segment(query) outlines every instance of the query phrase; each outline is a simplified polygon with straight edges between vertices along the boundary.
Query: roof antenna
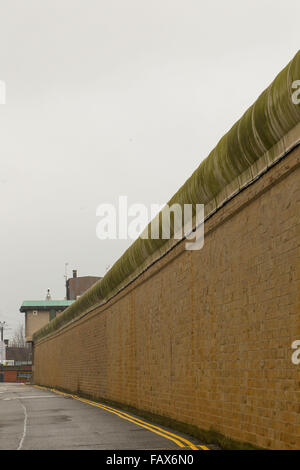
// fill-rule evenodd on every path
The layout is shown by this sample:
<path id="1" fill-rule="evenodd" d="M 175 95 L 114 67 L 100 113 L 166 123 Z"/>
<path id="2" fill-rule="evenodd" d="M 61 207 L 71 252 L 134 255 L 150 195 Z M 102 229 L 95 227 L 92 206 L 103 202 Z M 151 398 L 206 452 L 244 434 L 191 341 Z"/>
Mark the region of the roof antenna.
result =
<path id="1" fill-rule="evenodd" d="M 51 297 L 50 290 L 48 287 L 47 291 L 46 300 L 51 300 Z"/>
<path id="2" fill-rule="evenodd" d="M 69 263 L 67 262 L 65 262 L 65 273 L 64 277 L 65 279 L 65 283 L 67 283 L 68 276 L 68 272 L 67 271 Z"/>

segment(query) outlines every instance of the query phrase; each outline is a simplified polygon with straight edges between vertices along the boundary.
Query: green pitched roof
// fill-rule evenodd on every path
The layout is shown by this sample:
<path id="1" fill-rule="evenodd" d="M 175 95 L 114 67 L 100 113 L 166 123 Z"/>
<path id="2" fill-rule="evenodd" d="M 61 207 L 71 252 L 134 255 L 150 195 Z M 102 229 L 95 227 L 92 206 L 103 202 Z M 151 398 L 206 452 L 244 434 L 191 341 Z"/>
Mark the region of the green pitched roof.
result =
<path id="1" fill-rule="evenodd" d="M 31 308 L 44 309 L 59 307 L 62 308 L 70 306 L 74 301 L 75 300 L 27 300 L 22 303 L 20 310 L 20 312 L 24 312 L 31 309 Z"/>

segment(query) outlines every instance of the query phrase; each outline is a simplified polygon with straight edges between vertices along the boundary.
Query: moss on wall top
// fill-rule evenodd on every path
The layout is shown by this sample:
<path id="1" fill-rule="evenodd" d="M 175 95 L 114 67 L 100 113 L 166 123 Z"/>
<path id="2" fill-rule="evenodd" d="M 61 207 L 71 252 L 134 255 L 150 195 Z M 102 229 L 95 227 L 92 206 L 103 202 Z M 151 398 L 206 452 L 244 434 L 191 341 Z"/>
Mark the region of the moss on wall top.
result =
<path id="1" fill-rule="evenodd" d="M 271 84 L 259 97 L 255 102 L 223 137 L 216 146 L 169 202 L 169 206 L 175 203 L 182 205 L 187 204 L 204 204 L 206 217 L 224 203 L 224 202 L 257 176 L 287 151 L 290 145 L 300 138 L 297 132 L 292 135 L 293 142 L 289 141 L 286 137 L 300 121 L 300 106 L 292 97 L 295 90 L 292 85 L 296 80 L 300 80 L 300 50 L 293 60 L 282 70 Z M 102 279 L 98 282 L 59 316 L 33 335 L 33 340 L 37 341 L 107 300 L 125 286 L 171 246 L 166 239 L 146 239 L 138 238 L 125 252 Z"/>

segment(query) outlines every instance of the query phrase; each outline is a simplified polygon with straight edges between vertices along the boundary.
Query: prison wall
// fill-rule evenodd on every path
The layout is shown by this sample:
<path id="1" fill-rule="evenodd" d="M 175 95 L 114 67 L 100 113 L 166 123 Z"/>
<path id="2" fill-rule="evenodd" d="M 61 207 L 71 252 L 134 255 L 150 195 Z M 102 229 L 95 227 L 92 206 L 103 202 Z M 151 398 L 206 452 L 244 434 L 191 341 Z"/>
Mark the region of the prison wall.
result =
<path id="1" fill-rule="evenodd" d="M 300 449 L 300 365 L 293 365 L 291 344 L 300 337 L 300 146 L 296 147 L 215 211 L 206 219 L 204 246 L 200 251 L 186 251 L 184 240 L 153 263 L 124 288 L 103 303 L 35 341 L 34 348 L 34 379 L 36 383 L 111 402 L 189 426 L 191 430 L 199 429 L 208 435 L 223 435 L 235 441 L 273 449 Z"/>

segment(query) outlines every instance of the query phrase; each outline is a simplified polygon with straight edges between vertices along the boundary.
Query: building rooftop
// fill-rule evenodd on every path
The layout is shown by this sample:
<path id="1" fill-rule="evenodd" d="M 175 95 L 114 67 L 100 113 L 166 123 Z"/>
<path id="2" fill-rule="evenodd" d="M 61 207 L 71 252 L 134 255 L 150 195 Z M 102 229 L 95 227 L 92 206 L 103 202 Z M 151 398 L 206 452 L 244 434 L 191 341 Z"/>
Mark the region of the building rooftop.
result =
<path id="1" fill-rule="evenodd" d="M 20 308 L 20 312 L 25 312 L 34 308 L 42 310 L 49 310 L 47 309 L 58 307 L 65 308 L 71 305 L 74 301 L 75 300 L 28 300 L 23 302 Z"/>

